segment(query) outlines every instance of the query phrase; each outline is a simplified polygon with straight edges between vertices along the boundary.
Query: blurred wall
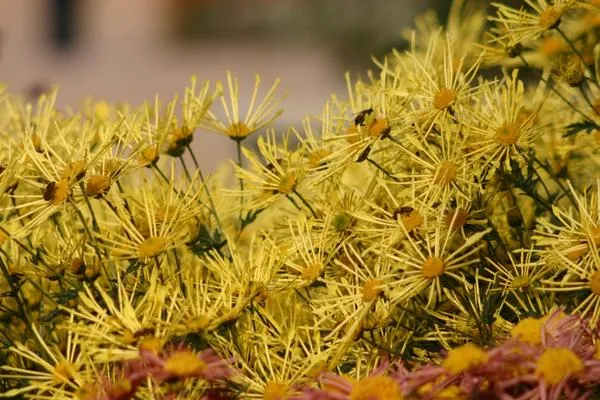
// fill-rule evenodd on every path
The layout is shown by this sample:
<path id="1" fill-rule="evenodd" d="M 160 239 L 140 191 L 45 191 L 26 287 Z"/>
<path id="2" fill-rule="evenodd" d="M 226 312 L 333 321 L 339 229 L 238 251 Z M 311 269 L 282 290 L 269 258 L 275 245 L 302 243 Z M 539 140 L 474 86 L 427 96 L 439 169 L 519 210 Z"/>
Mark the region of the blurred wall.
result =
<path id="1" fill-rule="evenodd" d="M 56 84 L 60 86 L 59 105 L 77 107 L 85 96 L 117 102 L 126 101 L 137 104 L 158 94 L 164 99 L 181 92 L 193 73 L 201 79 L 215 80 L 224 78 L 224 70 L 230 69 L 241 78 L 242 89 L 252 87 L 254 73 L 260 73 L 266 83 L 278 77 L 282 79 L 282 89 L 289 94 L 284 103 L 285 111 L 281 124 L 298 124 L 302 116 L 318 112 L 331 93 L 344 93 L 343 70 L 338 63 L 337 54 L 331 47 L 313 39 L 277 40 L 276 36 L 252 40 L 245 37 L 214 38 L 206 36 L 187 44 L 176 42 L 170 34 L 172 0 L 73 0 L 77 7 L 74 39 L 69 46 L 56 46 L 52 39 L 56 34 L 51 22 L 56 15 L 55 0 L 0 0 L 0 28 L 1 36 L 0 81 L 8 83 L 12 91 L 26 93 L 36 85 Z M 194 143 L 204 167 L 211 168 L 232 154 L 233 146 L 228 139 L 212 134 L 201 134 Z M 398 33 L 402 27 L 400 23 L 413 20 L 407 5 L 406 14 L 399 16 Z"/>

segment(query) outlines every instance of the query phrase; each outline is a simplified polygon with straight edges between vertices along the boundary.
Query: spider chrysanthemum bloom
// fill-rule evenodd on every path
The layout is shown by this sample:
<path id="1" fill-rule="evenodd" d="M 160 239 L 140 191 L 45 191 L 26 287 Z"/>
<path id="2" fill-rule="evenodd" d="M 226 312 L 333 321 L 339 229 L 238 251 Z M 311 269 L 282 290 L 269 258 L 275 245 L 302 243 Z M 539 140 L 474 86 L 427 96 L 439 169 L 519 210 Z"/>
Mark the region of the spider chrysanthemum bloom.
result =
<path id="1" fill-rule="evenodd" d="M 90 126 L 79 127 L 75 118 L 61 122 L 56 121 L 56 126 L 52 126 L 50 121 L 25 129 L 23 143 L 23 150 L 19 162 L 21 163 L 17 185 L 5 195 L 11 199 L 9 210 L 13 211 L 13 220 L 22 221 L 21 228 L 12 234 L 16 239 L 30 234 L 34 227 L 42 225 L 51 216 L 71 206 L 77 208 L 83 201 L 82 184 L 89 171 L 110 152 L 113 145 L 110 140 L 92 145 L 91 141 L 96 131 Z"/>
<path id="2" fill-rule="evenodd" d="M 463 241 L 454 240 L 459 236 L 459 231 L 444 229 L 442 225 L 443 212 L 430 231 L 425 231 L 423 237 L 416 237 L 406 234 L 406 243 L 402 248 L 390 250 L 389 257 L 396 262 L 396 266 L 399 276 L 394 289 L 390 293 L 390 298 L 394 303 L 405 301 L 422 293 L 428 308 L 441 299 L 446 288 L 441 278 L 453 280 L 462 285 L 466 284 L 463 272 L 467 267 L 479 262 L 479 250 L 483 244 L 482 239 L 488 233 L 489 229 L 471 235 Z"/>
<path id="3" fill-rule="evenodd" d="M 225 95 L 219 97 L 225 114 L 226 120 L 222 121 L 210 111 L 207 112 L 205 120 L 202 125 L 211 130 L 222 134 L 236 141 L 242 141 L 250 135 L 268 126 L 282 114 L 282 110 L 278 109 L 281 99 L 278 98 L 277 91 L 279 84 L 279 80 L 276 80 L 262 99 L 259 99 L 259 90 L 261 82 L 260 76 L 256 75 L 254 86 L 246 114 L 243 118 L 240 114 L 240 101 L 238 80 L 228 70 L 227 75 L 227 88 L 228 100 Z M 222 83 L 217 82 L 217 92 L 223 92 Z"/>
<path id="4" fill-rule="evenodd" d="M 470 109 L 473 96 L 481 90 L 481 86 L 473 83 L 481 62 L 481 57 L 466 69 L 462 59 L 455 59 L 448 38 L 440 34 L 432 37 L 431 41 L 423 60 L 417 59 L 416 55 L 408 53 L 412 60 L 412 81 L 414 96 L 412 104 L 417 124 L 422 126 L 427 134 L 433 129 L 436 124 L 443 121 L 461 119 L 461 111 Z M 442 57 L 436 52 L 438 42 L 444 42 L 444 51 Z"/>
<path id="5" fill-rule="evenodd" d="M 176 188 L 173 169 L 169 183 L 163 185 L 155 182 L 154 186 L 149 183 L 143 186 L 139 194 L 139 198 L 131 198 L 127 199 L 130 209 L 116 208 L 116 214 L 119 218 L 117 224 L 108 220 L 100 223 L 105 229 L 98 234 L 100 245 L 109 250 L 115 259 L 154 259 L 172 249 L 184 246 L 188 237 L 187 231 L 180 228 L 202 212 L 198 200 L 201 193 L 198 175 L 193 176 L 190 185 L 184 188 Z"/>
<path id="6" fill-rule="evenodd" d="M 555 222 L 544 218 L 539 218 L 533 238 L 537 246 L 536 252 L 543 258 L 547 260 L 562 260 L 577 265 L 580 270 L 592 270 L 595 264 L 594 258 L 600 247 L 600 180 L 581 193 L 575 190 L 570 182 L 568 182 L 571 197 L 575 203 L 575 207 L 563 208 L 565 207 L 554 206 L 553 211 L 556 216 Z"/>
<path id="7" fill-rule="evenodd" d="M 521 160 L 523 151 L 529 147 L 541 128 L 536 121 L 536 112 L 527 112 L 524 94 L 525 90 L 523 82 L 518 79 L 517 70 L 510 76 L 506 76 L 502 82 L 488 87 L 484 90 L 478 113 L 473 116 L 477 122 L 471 126 L 473 133 L 472 139 L 470 144 L 473 149 L 467 156 L 472 157 L 480 157 L 484 166 L 491 165 L 496 167 L 502 165 L 506 170 L 510 170 L 510 164 L 512 160 Z"/>
<path id="8" fill-rule="evenodd" d="M 496 16 L 490 18 L 490 20 L 506 25 L 509 31 L 514 33 L 517 37 L 519 42 L 538 39 L 543 34 L 560 26 L 563 15 L 572 8 L 577 2 L 577 0 L 556 0 L 552 1 L 540 0 L 524 0 L 530 9 L 516 9 L 501 3 L 492 3 L 497 9 Z"/>
<path id="9" fill-rule="evenodd" d="M 522 249 L 519 253 L 519 257 L 509 253 L 509 263 L 499 263 L 490 259 L 487 261 L 492 265 L 486 270 L 491 274 L 491 278 L 495 284 L 499 285 L 502 292 L 506 295 L 505 304 L 510 309 L 517 315 L 539 312 L 548 312 L 548 305 L 541 293 L 540 281 L 548 272 L 548 268 L 542 260 L 533 260 L 534 251 Z"/>
<path id="10" fill-rule="evenodd" d="M 263 160 L 245 148 L 241 150 L 249 162 L 249 168 L 242 168 L 235 164 L 236 175 L 244 182 L 243 191 L 239 190 L 234 193 L 245 196 L 254 196 L 244 203 L 244 207 L 249 209 L 260 208 L 274 203 L 283 198 L 293 195 L 300 184 L 304 175 L 303 166 L 299 159 L 299 153 L 288 151 L 286 139 L 283 146 L 277 146 L 274 133 L 270 133 L 266 141 L 261 137 L 258 141 L 258 150 Z"/>
<path id="11" fill-rule="evenodd" d="M 66 330 L 66 345 L 63 349 L 56 343 L 52 343 L 50 338 L 44 339 L 36 326 L 30 326 L 38 344 L 37 351 L 21 343 L 16 343 L 9 349 L 25 362 L 19 366 L 3 365 L 0 369 L 0 378 L 8 380 L 28 380 L 27 384 L 0 394 L 0 397 L 6 397 L 11 398 L 19 395 L 50 396 L 56 398 L 68 398 L 75 395 L 89 377 L 85 367 L 87 356 L 82 350 L 82 342 L 79 336 L 71 331 Z"/>
<path id="12" fill-rule="evenodd" d="M 474 191 L 475 186 L 473 177 L 478 171 L 478 166 L 470 158 L 465 156 L 466 148 L 468 141 L 468 130 L 460 124 L 440 123 L 440 130 L 421 138 L 408 134 L 401 140 L 408 145 L 397 145 L 400 149 L 412 163 L 412 169 L 406 172 L 394 174 L 400 182 L 390 182 L 390 185 L 408 186 L 421 198 L 428 204 L 439 202 L 450 194 L 468 199 L 466 194 Z"/>
<path id="13" fill-rule="evenodd" d="M 199 90 L 196 89 L 197 85 L 197 79 L 194 75 L 191 80 L 191 86 L 185 89 L 183 100 L 181 104 L 181 123 L 174 118 L 171 128 L 166 137 L 164 145 L 166 153 L 174 157 L 180 157 L 186 150 L 192 141 L 197 127 L 201 124 L 205 117 L 215 98 L 221 94 L 219 89 L 209 94 L 210 82 L 204 81 Z"/>
<path id="14" fill-rule="evenodd" d="M 233 294 L 237 289 L 236 282 L 231 280 L 225 275 L 212 276 L 206 273 L 204 260 L 198 260 L 195 256 L 182 258 L 182 265 L 184 269 L 181 273 L 181 283 L 173 281 L 172 299 L 168 308 L 173 315 L 173 321 L 166 329 L 175 334 L 194 334 L 210 332 L 226 322 L 235 320 L 244 309 L 246 303 L 240 294 Z"/>
<path id="15" fill-rule="evenodd" d="M 309 343 L 300 341 L 295 334 L 296 325 L 289 330 L 282 330 L 282 326 L 270 322 L 268 326 L 261 320 L 254 321 L 239 334 L 244 339 L 237 341 L 241 344 L 234 349 L 231 345 L 226 351 L 236 359 L 240 370 L 239 381 L 243 387 L 244 392 L 240 397 L 249 399 L 282 400 L 297 398 L 303 385 L 313 380 L 308 374 L 315 366 L 319 360 L 319 354 L 312 352 L 318 349 L 311 349 Z"/>
<path id="16" fill-rule="evenodd" d="M 589 318 L 589 322 L 590 326 L 594 326 L 600 319 L 600 254 L 596 251 L 592 253 L 591 261 L 585 268 L 573 261 L 563 257 L 562 263 L 569 279 L 563 280 L 558 280 L 546 279 L 541 281 L 542 285 L 542 290 L 550 292 L 557 292 L 577 294 L 578 296 L 577 302 L 572 305 L 572 313 L 578 313 L 584 318 Z"/>
<path id="17" fill-rule="evenodd" d="M 317 324 L 329 330 L 327 337 L 331 338 L 343 333 L 349 338 L 361 329 L 361 325 L 368 316 L 377 312 L 377 305 L 382 312 L 378 322 L 383 323 L 386 317 L 385 313 L 386 293 L 392 283 L 393 277 L 390 264 L 381 258 L 368 258 L 362 257 L 354 246 L 344 243 L 340 256 L 331 267 L 336 269 L 330 275 L 320 279 L 328 288 L 330 295 L 323 298 L 315 299 L 312 303 L 314 314 L 318 317 Z"/>
<path id="18" fill-rule="evenodd" d="M 435 323 L 435 330 L 426 333 L 422 338 L 437 340 L 447 349 L 451 348 L 452 344 L 465 342 L 488 343 L 498 338 L 505 337 L 510 330 L 511 324 L 500 315 L 504 304 L 502 296 L 494 292 L 488 282 L 476 273 L 473 283 L 467 287 L 468 292 L 467 296 L 450 291 L 446 291 L 447 302 L 438 310 L 428 310 L 426 312 L 440 321 Z"/>
<path id="19" fill-rule="evenodd" d="M 143 296 L 139 296 L 141 269 L 135 276 L 136 283 L 130 288 L 118 277 L 117 286 L 118 290 L 114 300 L 98 282 L 93 283 L 94 289 L 85 286 L 79 296 L 80 305 L 75 309 L 63 309 L 73 317 L 73 321 L 67 325 L 68 329 L 78 335 L 85 344 L 85 354 L 96 363 L 102 364 L 136 359 L 139 355 L 140 350 L 159 352 L 165 340 L 166 329 L 171 323 L 172 314 L 162 308 L 167 302 L 167 288 L 159 284 L 158 271 L 154 270 L 146 280 L 147 287 Z"/>
<path id="20" fill-rule="evenodd" d="M 343 130 L 344 121 L 340 120 L 335 120 L 336 116 L 332 111 L 333 105 L 327 102 L 322 112 L 321 116 L 316 122 L 318 128 L 315 129 L 313 119 L 308 117 L 303 120 L 303 132 L 298 132 L 293 128 L 294 134 L 301 144 L 301 152 L 304 156 L 305 168 L 307 171 L 307 178 L 315 182 L 322 182 L 341 171 L 348 161 L 341 153 L 334 154 L 336 148 L 333 142 L 336 134 Z"/>
<path id="21" fill-rule="evenodd" d="M 325 222 L 321 230 L 311 219 L 304 221 L 296 221 L 296 223 L 289 222 L 289 232 L 291 237 L 287 260 L 285 264 L 285 270 L 289 272 L 282 274 L 281 283 L 284 287 L 300 287 L 309 286 L 315 283 L 324 274 L 326 266 L 329 264 L 336 253 L 333 242 L 329 240 L 331 224 Z"/>

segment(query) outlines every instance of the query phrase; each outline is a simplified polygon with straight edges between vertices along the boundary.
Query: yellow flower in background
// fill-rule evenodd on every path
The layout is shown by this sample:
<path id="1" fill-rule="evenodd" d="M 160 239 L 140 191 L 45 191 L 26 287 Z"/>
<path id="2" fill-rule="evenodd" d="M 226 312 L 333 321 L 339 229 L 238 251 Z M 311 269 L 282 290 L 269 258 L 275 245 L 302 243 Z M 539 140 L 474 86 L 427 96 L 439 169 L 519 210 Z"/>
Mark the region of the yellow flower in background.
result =
<path id="1" fill-rule="evenodd" d="M 256 75 L 253 90 L 248 103 L 245 115 L 240 113 L 240 100 L 238 79 L 233 77 L 229 70 L 227 76 L 226 94 L 219 96 L 225 116 L 224 120 L 216 116 L 212 111 L 208 111 L 204 126 L 208 129 L 222 134 L 236 141 L 241 141 L 252 134 L 261 130 L 270 125 L 284 112 L 278 108 L 281 100 L 277 93 L 280 81 L 276 80 L 261 100 L 259 96 L 259 90 L 261 83 L 260 75 Z M 217 82 L 217 92 L 223 92 L 223 83 Z"/>

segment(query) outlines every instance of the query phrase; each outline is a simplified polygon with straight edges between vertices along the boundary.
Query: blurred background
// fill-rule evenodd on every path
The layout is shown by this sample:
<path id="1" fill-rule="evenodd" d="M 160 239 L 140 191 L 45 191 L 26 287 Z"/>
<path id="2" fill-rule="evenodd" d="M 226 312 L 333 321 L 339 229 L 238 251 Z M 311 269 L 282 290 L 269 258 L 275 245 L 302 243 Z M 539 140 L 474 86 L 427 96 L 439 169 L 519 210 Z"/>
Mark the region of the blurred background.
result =
<path id="1" fill-rule="evenodd" d="M 451 2 L 443 0 L 231 0 L 0 0 L 0 81 L 8 83 L 12 92 L 31 96 L 54 84 L 60 85 L 59 106 L 79 107 L 85 97 L 112 102 L 129 102 L 135 105 L 158 94 L 165 100 L 182 91 L 193 73 L 201 80 L 224 80 L 227 68 L 239 77 L 243 97 L 252 86 L 254 73 L 260 73 L 266 86 L 278 77 L 282 79 L 282 88 L 288 95 L 284 103 L 285 112 L 280 122 L 281 126 L 298 125 L 304 115 L 318 113 L 331 93 L 345 94 L 344 72 L 348 70 L 358 74 L 370 67 L 370 55 L 381 56 L 394 47 L 402 47 L 401 30 L 411 26 L 416 15 L 435 5 L 443 16 Z M 205 168 L 212 169 L 233 154 L 233 142 L 216 134 L 196 135 L 194 146 Z"/>

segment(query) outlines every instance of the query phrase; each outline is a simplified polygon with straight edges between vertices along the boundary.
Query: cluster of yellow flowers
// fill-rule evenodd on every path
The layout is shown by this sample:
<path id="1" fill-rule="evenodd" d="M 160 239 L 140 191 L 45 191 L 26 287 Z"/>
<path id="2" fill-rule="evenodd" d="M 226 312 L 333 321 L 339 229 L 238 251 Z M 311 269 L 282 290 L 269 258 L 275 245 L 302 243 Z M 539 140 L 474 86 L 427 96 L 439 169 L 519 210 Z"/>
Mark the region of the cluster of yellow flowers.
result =
<path id="1" fill-rule="evenodd" d="M 55 108 L 56 91 L 42 96 L 32 105 L 2 90 L 0 99 L 0 397 L 21 396 L 38 399 L 197 399 L 212 388 L 206 380 L 173 379 L 201 369 L 204 362 L 184 352 L 169 356 L 162 366 L 171 379 L 147 378 L 140 387 L 131 387 L 140 353 L 162 358 L 168 348 L 182 343 L 198 351 L 209 347 L 237 368 L 232 391 L 242 398 L 287 399 L 321 372 L 338 372 L 361 379 L 385 358 L 398 358 L 410 363 L 436 358 L 439 351 L 472 341 L 483 347 L 504 339 L 521 319 L 546 315 L 558 304 L 597 325 L 600 317 L 600 2 L 596 0 L 528 0 L 521 10 L 497 4 L 488 30 L 484 12 L 456 0 L 445 27 L 427 13 L 407 35 L 411 48 L 375 61 L 377 70 L 358 82 L 348 77 L 348 99 L 331 98 L 320 116 L 307 118 L 299 127 L 276 133 L 269 127 L 280 114 L 277 81 L 263 94 L 258 76 L 247 109 L 240 111 L 238 82 L 228 73 L 226 85 L 192 82 L 181 98 L 134 107 L 89 101 L 80 113 Z M 239 153 L 232 180 L 226 172 L 204 176 L 191 145 L 195 134 L 215 131 L 234 139 Z M 263 131 L 254 150 L 244 145 L 250 135 Z"/>

